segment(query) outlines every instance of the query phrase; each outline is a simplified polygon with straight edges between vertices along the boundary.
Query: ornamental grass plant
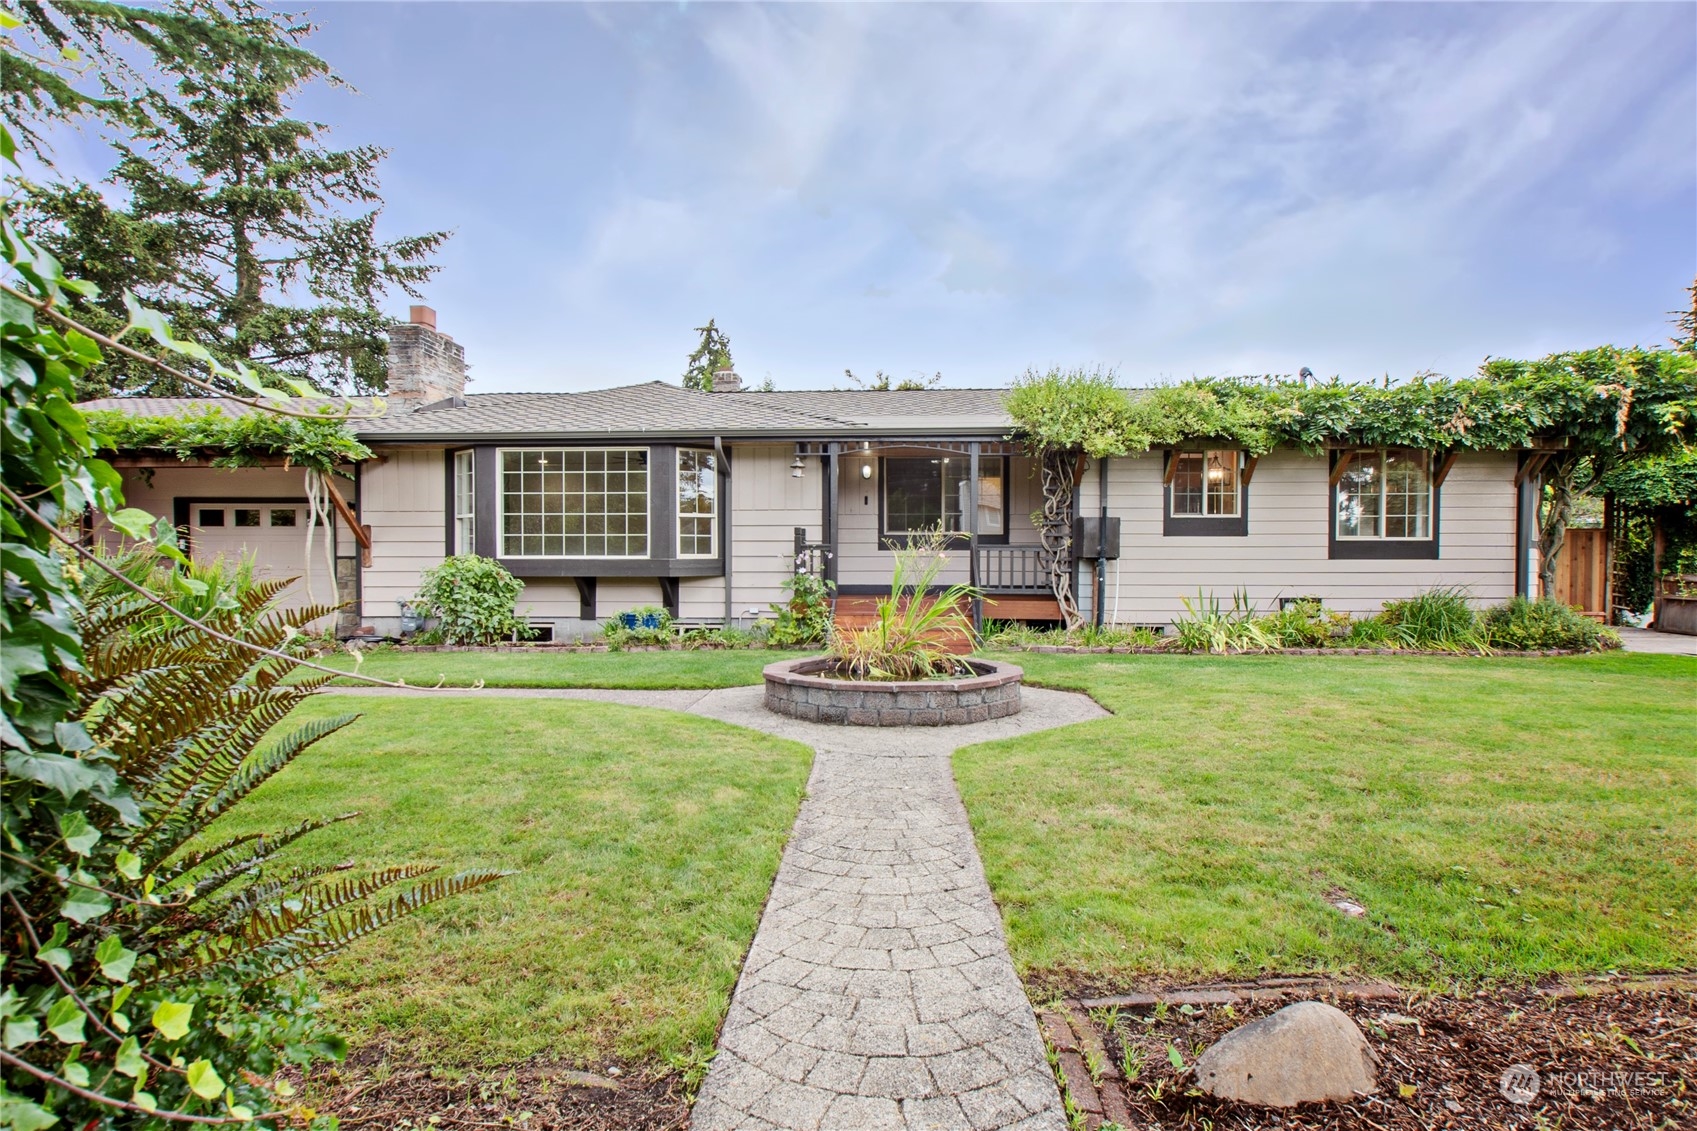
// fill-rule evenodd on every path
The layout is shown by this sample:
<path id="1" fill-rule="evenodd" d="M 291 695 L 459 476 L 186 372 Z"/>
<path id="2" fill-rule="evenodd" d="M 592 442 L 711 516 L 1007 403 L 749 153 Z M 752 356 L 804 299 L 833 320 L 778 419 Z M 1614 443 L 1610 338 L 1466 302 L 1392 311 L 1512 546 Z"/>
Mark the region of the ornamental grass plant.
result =
<path id="1" fill-rule="evenodd" d="M 897 550 L 889 594 L 878 599 L 871 624 L 850 628 L 834 621 L 830 631 L 828 657 L 840 674 L 856 679 L 889 681 L 920 680 L 971 673 L 970 664 L 950 651 L 951 644 L 975 641 L 972 622 L 963 610 L 981 594 L 968 584 L 938 585 L 949 558 L 948 549 L 954 539 L 939 527 L 915 536 L 907 547 Z"/>

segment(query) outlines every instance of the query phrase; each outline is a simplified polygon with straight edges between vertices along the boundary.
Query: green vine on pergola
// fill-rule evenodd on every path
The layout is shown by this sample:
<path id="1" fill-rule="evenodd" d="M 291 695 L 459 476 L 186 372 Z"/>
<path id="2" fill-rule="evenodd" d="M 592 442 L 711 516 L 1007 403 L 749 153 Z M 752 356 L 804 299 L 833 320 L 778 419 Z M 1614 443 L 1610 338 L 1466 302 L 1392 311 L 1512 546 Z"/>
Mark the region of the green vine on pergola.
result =
<path id="1" fill-rule="evenodd" d="M 1316 453 L 1331 447 L 1402 447 L 1434 452 L 1538 450 L 1546 454 L 1541 476 L 1548 487 L 1540 519 L 1544 588 L 1549 589 L 1574 494 L 1596 488 L 1612 474 L 1640 459 L 1688 454 L 1697 434 L 1697 357 L 1688 351 L 1605 347 L 1527 361 L 1488 359 L 1476 377 L 1454 380 L 1423 375 L 1399 385 L 1265 378 L 1201 379 L 1145 390 L 1124 389 L 1107 370 L 1029 371 L 1016 381 L 1006 400 L 1014 434 L 1040 463 L 1044 505 L 1039 525 L 1045 564 L 1067 623 L 1080 620 L 1070 583 L 1071 533 L 1077 482 L 1086 461 L 1199 443 L 1240 448 L 1254 457 L 1281 447 Z"/>
<path id="2" fill-rule="evenodd" d="M 103 448 L 114 451 L 163 451 L 185 462 L 205 458 L 218 467 L 251 467 L 281 458 L 286 466 L 299 467 L 326 475 L 337 473 L 346 465 L 370 459 L 374 453 L 349 430 L 340 412 L 327 409 L 322 419 L 305 416 L 279 416 L 265 412 L 228 413 L 212 403 L 205 408 L 170 416 L 136 416 L 112 409 L 87 412 L 90 428 Z"/>
<path id="3" fill-rule="evenodd" d="M 302 582 L 309 601 L 316 601 L 312 560 L 316 531 L 333 526 L 332 509 L 340 499 L 331 477 L 346 474 L 345 465 L 371 458 L 373 454 L 346 425 L 346 409 L 325 403 L 320 416 L 308 414 L 281 416 L 262 411 L 227 413 L 215 405 L 174 415 L 135 416 L 111 409 L 87 413 L 90 432 L 102 449 L 117 451 L 162 451 L 184 462 L 205 459 L 214 467 L 256 467 L 280 458 L 286 468 L 302 468 L 309 518 L 304 527 L 305 556 Z M 336 584 L 333 537 L 323 539 L 324 572 L 333 592 Z M 356 539 L 368 544 L 345 508 L 340 508 L 355 530 Z"/>

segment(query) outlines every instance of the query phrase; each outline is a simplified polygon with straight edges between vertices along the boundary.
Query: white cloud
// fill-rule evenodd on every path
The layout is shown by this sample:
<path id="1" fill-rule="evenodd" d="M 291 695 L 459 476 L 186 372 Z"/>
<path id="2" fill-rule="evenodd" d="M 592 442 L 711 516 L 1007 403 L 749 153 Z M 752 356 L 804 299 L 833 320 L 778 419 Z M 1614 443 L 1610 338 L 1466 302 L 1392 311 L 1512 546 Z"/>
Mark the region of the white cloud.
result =
<path id="1" fill-rule="evenodd" d="M 1547 338 L 1556 309 L 1609 304 L 1575 278 L 1561 291 L 1547 264 L 1615 271 L 1644 244 L 1616 206 L 1691 206 L 1697 189 L 1690 10 L 1671 6 L 779 6 L 701 6 L 667 29 L 696 37 L 633 69 L 629 150 L 564 275 L 572 301 L 630 324 L 697 305 L 738 310 L 742 329 L 768 340 L 776 374 L 842 367 L 830 357 L 878 338 L 887 369 L 907 364 L 901 352 L 936 351 L 913 361 L 979 379 L 1001 379 L 1039 357 L 1090 355 L 1172 373 L 1330 366 L 1361 376 L 1471 366 L 1484 354 Z M 619 8 L 596 17 L 611 37 L 634 35 Z M 1574 332 L 1610 332 L 1602 314 Z"/>

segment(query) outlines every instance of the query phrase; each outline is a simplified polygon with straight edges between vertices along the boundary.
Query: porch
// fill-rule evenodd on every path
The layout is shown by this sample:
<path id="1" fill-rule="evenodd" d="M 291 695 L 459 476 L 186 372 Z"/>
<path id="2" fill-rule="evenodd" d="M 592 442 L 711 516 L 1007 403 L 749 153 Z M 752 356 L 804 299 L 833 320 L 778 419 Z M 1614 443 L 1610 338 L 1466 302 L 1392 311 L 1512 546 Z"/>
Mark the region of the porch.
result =
<path id="1" fill-rule="evenodd" d="M 1041 553 L 1039 533 L 1030 516 L 1042 507 L 1035 464 L 1008 440 L 902 439 L 798 445 L 797 465 L 816 457 L 822 474 L 820 539 L 810 539 L 808 528 L 795 528 L 796 561 L 835 586 L 837 616 L 851 625 L 869 616 L 879 595 L 888 594 L 896 553 L 914 537 L 940 527 L 954 537 L 940 583 L 967 583 L 985 595 L 972 610 L 975 624 L 986 620 L 1057 621 L 1062 618 Z"/>

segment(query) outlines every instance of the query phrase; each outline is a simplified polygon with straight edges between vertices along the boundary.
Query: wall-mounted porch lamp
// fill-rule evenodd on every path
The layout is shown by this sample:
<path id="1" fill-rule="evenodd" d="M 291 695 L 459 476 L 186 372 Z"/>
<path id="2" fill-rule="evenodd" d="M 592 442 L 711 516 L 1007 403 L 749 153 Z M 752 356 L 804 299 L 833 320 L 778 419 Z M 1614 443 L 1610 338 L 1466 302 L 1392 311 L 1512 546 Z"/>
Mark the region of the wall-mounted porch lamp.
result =
<path id="1" fill-rule="evenodd" d="M 799 450 L 798 450 L 790 465 L 790 473 L 793 478 L 799 479 L 803 478 L 805 467 L 803 458 Z"/>

